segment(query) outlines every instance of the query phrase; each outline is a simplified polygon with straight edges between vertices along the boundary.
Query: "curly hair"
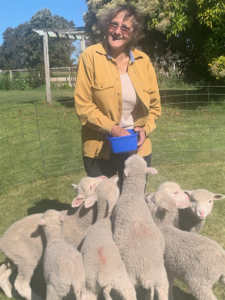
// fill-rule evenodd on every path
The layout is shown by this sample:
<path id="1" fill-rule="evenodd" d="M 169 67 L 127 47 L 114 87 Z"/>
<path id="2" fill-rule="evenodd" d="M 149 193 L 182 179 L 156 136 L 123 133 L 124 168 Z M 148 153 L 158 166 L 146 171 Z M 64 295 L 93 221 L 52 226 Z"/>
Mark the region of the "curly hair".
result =
<path id="1" fill-rule="evenodd" d="M 122 11 L 126 11 L 125 18 L 126 19 L 132 17 L 133 28 L 133 32 L 131 42 L 130 40 L 129 46 L 132 47 L 136 46 L 138 42 L 142 37 L 143 19 L 139 13 L 133 6 L 129 5 L 120 5 L 113 8 L 106 10 L 105 11 L 98 19 L 98 27 L 102 34 L 105 36 L 107 35 L 108 28 L 111 21 L 116 15 Z"/>

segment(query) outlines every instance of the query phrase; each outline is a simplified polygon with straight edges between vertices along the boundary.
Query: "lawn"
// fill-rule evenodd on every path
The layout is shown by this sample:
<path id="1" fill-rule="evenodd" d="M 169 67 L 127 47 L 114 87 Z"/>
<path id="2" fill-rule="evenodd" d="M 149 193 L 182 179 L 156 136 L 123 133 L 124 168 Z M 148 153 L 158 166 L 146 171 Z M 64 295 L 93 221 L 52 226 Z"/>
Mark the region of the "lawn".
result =
<path id="1" fill-rule="evenodd" d="M 53 103 L 50 107 L 44 102 L 45 94 L 43 89 L 29 91 L 0 91 L 0 98 L 0 221 L 0 235 L 4 232 L 10 224 L 29 214 L 44 211 L 49 208 L 64 209 L 70 204 L 74 194 L 71 184 L 78 181 L 84 174 L 81 154 L 80 125 L 74 113 L 72 89 L 53 89 Z M 225 194 L 225 96 L 214 92 L 210 94 L 198 89 L 187 91 L 162 91 L 163 114 L 157 123 L 157 128 L 152 135 L 153 149 L 153 166 L 159 170 L 159 174 L 151 178 L 148 184 L 148 190 L 155 190 L 160 183 L 166 180 L 175 180 L 185 189 L 205 188 L 214 192 Z M 212 214 L 208 219 L 203 233 L 219 242 L 225 249 L 225 201 L 216 203 Z M 179 281 L 176 289 L 178 300 L 193 299 Z M 216 294 L 219 300 L 225 300 L 225 288 L 218 283 L 215 288 Z M 8 299 L 0 293 L 0 300 Z"/>

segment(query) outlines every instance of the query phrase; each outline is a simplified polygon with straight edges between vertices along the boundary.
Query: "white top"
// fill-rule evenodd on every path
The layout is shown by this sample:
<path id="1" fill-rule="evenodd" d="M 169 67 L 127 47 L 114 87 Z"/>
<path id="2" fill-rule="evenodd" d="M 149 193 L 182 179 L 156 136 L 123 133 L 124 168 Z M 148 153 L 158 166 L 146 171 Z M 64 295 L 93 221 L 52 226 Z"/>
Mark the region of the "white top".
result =
<path id="1" fill-rule="evenodd" d="M 134 125 L 134 122 L 132 114 L 133 111 L 137 101 L 137 98 L 135 90 L 128 74 L 129 73 L 124 73 L 120 75 L 120 76 L 122 88 L 122 114 L 120 122 L 120 127 L 128 129 L 132 129 Z"/>

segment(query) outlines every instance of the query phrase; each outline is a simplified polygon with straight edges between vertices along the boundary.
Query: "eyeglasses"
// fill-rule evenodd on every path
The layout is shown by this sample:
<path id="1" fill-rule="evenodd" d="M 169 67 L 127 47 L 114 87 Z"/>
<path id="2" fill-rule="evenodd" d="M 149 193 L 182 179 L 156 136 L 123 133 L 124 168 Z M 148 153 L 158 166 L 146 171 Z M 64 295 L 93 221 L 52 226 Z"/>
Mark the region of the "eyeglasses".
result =
<path id="1" fill-rule="evenodd" d="M 115 31 L 119 28 L 122 33 L 124 34 L 128 34 L 131 30 L 131 28 L 130 28 L 123 24 L 124 25 L 118 26 L 120 25 L 116 22 L 112 22 L 110 23 L 109 24 L 109 28 L 111 31 Z"/>

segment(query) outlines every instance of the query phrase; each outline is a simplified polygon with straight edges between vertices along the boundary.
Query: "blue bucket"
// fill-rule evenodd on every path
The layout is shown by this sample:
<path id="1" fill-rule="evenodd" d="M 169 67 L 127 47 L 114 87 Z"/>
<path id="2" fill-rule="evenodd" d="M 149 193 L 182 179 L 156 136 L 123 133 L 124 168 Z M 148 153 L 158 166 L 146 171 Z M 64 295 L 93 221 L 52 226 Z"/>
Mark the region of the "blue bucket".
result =
<path id="1" fill-rule="evenodd" d="M 130 135 L 118 137 L 107 136 L 110 143 L 111 147 L 113 153 L 118 153 L 129 152 L 137 150 L 138 134 L 133 130 L 129 129 L 126 131 L 130 132 Z"/>

